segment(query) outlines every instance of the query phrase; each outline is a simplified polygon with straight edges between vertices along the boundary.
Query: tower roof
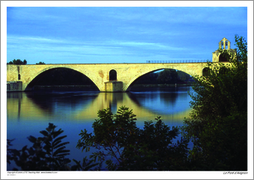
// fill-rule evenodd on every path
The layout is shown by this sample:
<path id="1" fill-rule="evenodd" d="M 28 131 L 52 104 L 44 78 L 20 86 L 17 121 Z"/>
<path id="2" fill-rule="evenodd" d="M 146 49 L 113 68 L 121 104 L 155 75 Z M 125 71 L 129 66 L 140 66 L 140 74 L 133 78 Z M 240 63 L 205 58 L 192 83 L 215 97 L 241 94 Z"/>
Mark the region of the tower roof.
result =
<path id="1" fill-rule="evenodd" d="M 227 50 L 230 50 L 230 46 L 231 42 L 227 39 L 224 37 L 219 43 L 219 49 L 222 49 L 222 45 L 224 50 L 226 49 L 226 45 L 227 46 Z"/>

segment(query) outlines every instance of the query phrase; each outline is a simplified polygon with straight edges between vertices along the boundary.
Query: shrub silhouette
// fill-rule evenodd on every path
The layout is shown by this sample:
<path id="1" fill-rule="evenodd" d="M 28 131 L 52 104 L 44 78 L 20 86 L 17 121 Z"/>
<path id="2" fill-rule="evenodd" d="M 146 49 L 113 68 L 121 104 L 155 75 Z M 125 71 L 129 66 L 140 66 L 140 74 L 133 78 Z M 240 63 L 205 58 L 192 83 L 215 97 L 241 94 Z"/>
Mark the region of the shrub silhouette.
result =
<path id="1" fill-rule="evenodd" d="M 20 150 L 12 149 L 8 148 L 11 146 L 11 140 L 8 140 L 7 153 L 7 161 L 9 164 L 11 160 L 14 160 L 17 166 L 21 168 L 21 170 L 41 170 L 39 171 L 48 170 L 52 170 L 50 171 L 59 170 L 70 170 L 70 166 L 68 164 L 71 162 L 69 158 L 66 158 L 67 155 L 69 155 L 70 150 L 66 150 L 66 146 L 64 146 L 70 142 L 61 142 L 67 135 L 60 136 L 64 131 L 61 129 L 56 130 L 56 126 L 52 123 L 49 123 L 49 126 L 44 130 L 39 132 L 44 136 L 42 137 L 36 138 L 33 136 L 28 136 L 28 140 L 34 144 L 29 149 L 26 145 Z M 18 169 L 13 169 L 16 170 Z"/>
<path id="2" fill-rule="evenodd" d="M 173 126 L 171 131 L 169 126 L 164 124 L 160 117 L 155 118 L 156 122 L 149 121 L 145 122 L 143 130 L 136 126 L 136 115 L 127 107 L 123 106 L 118 109 L 116 114 L 112 114 L 109 108 L 98 111 L 98 118 L 93 124 L 94 133 L 88 133 L 86 129 L 82 130 L 80 134 L 81 138 L 77 143 L 77 147 L 89 152 L 92 148 L 96 149 L 89 158 L 100 161 L 99 170 L 104 162 L 108 170 L 177 170 L 175 169 L 181 170 L 186 168 L 186 163 L 188 149 L 186 140 L 182 139 L 176 143 L 173 143 L 173 139 L 176 138 L 179 133 L 179 129 Z"/>

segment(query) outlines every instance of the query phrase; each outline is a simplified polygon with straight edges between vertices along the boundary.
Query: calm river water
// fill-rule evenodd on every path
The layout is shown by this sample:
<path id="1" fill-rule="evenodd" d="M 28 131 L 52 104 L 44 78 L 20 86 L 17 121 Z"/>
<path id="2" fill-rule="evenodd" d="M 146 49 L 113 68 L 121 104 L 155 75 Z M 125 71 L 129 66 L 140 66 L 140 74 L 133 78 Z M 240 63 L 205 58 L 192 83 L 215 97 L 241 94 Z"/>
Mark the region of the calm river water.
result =
<path id="1" fill-rule="evenodd" d="M 172 87 L 163 89 L 156 88 L 152 90 L 144 90 L 134 91 L 127 93 L 103 93 L 91 91 L 48 92 L 31 92 L 27 93 L 23 92 L 17 92 L 7 93 L 7 139 L 14 139 L 12 148 L 21 149 L 26 145 L 31 146 L 31 143 L 28 141 L 27 137 L 31 135 L 36 137 L 43 136 L 38 132 L 48 127 L 48 123 L 54 123 L 59 128 L 64 130 L 63 135 L 68 135 L 63 141 L 70 141 L 66 148 L 71 150 L 69 158 L 71 159 L 82 160 L 85 156 L 89 155 L 76 148 L 77 141 L 80 139 L 79 133 L 84 129 L 88 129 L 88 132 L 92 132 L 92 124 L 97 117 L 97 111 L 106 108 L 111 108 L 112 112 L 116 113 L 117 109 L 122 106 L 126 106 L 132 109 L 137 118 L 137 127 L 143 127 L 145 120 L 154 120 L 156 116 L 160 115 L 165 123 L 170 126 L 182 126 L 183 124 L 184 117 L 188 117 L 190 110 L 190 96 L 188 95 L 188 91 L 194 91 L 189 87 Z M 9 165 L 8 170 L 12 169 L 13 165 Z"/>

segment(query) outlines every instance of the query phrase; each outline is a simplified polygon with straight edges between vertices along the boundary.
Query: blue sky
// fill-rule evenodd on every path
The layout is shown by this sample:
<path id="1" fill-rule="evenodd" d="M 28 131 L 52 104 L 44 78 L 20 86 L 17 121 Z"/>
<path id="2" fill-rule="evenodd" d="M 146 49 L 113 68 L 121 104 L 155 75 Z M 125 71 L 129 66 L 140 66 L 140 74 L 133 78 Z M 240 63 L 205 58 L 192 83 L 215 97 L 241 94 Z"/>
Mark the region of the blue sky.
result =
<path id="1" fill-rule="evenodd" d="M 52 63 L 144 63 L 148 61 L 165 61 L 190 60 L 212 60 L 212 54 L 218 47 L 218 42 L 225 36 L 231 43 L 232 48 L 235 48 L 234 43 L 235 33 L 247 39 L 247 7 L 176 7 L 113 7 L 23 7 L 15 7 L 9 6 L 7 9 L 7 62 L 16 59 L 27 60 L 28 64 L 34 64 L 39 62 Z"/>

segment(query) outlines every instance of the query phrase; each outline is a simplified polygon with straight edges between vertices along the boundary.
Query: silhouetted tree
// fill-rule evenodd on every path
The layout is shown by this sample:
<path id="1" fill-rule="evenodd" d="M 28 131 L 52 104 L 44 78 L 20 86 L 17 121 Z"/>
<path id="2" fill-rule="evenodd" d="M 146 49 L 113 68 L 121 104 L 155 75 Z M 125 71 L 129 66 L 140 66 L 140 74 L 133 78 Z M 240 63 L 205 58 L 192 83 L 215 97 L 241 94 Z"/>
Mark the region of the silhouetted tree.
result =
<path id="1" fill-rule="evenodd" d="M 8 62 L 10 63 L 6 63 L 9 64 L 22 65 L 26 65 L 27 63 L 27 62 L 24 58 L 24 61 L 23 61 L 19 59 L 16 60 L 15 58 L 13 61 Z"/>
<path id="2" fill-rule="evenodd" d="M 36 65 L 46 64 L 43 62 L 38 62 L 40 63 L 36 63 Z"/>
<path id="3" fill-rule="evenodd" d="M 178 78 L 178 77 L 177 73 L 175 69 L 164 69 L 164 70 L 160 72 L 158 77 L 157 79 L 159 83 L 164 84 L 176 83 Z"/>
<path id="4" fill-rule="evenodd" d="M 183 128 L 186 132 L 185 136 L 191 139 L 194 143 L 194 147 L 190 152 L 189 158 L 192 163 L 191 168 L 198 170 L 235 170 L 233 171 L 247 170 L 247 43 L 243 38 L 236 35 L 235 38 L 237 48 L 237 59 L 231 55 L 226 55 L 231 63 L 232 64 L 228 65 L 221 63 L 217 65 L 209 63 L 208 64 L 209 73 L 204 76 L 196 77 L 197 81 L 195 86 L 193 86 L 195 93 L 191 94 L 192 101 L 191 104 L 193 111 L 190 118 L 185 120 L 185 127 Z"/>
<path id="5" fill-rule="evenodd" d="M 28 140 L 34 144 L 29 149 L 26 145 L 20 150 L 13 149 L 9 149 L 8 155 L 10 155 L 9 159 L 14 160 L 17 166 L 21 168 L 21 170 L 31 170 L 29 171 L 36 170 L 70 170 L 69 166 L 70 160 L 64 156 L 69 155 L 70 150 L 66 150 L 64 146 L 70 142 L 61 142 L 67 135 L 59 136 L 63 133 L 62 129 L 55 130 L 56 126 L 50 122 L 49 125 L 45 130 L 39 132 L 44 136 L 42 137 L 36 138 L 33 136 L 28 136 Z"/>
<path id="6" fill-rule="evenodd" d="M 13 145 L 11 144 L 14 139 L 12 140 L 7 139 L 7 163 L 11 164 L 13 160 L 20 169 L 15 168 L 12 170 L 18 170 L 27 171 L 25 170 L 34 171 L 42 171 L 46 170 L 55 171 L 60 171 L 64 170 L 65 171 L 69 170 L 73 171 L 78 170 L 90 170 L 94 167 L 98 165 L 98 163 L 96 163 L 92 160 L 88 160 L 87 157 L 83 158 L 82 165 L 81 162 L 74 159 L 75 165 L 70 166 L 71 159 L 65 157 L 69 154 L 70 150 L 67 150 L 65 145 L 70 143 L 68 142 L 62 142 L 63 139 L 67 137 L 66 135 L 60 136 L 64 131 L 61 129 L 56 130 L 56 126 L 50 122 L 47 129 L 39 132 L 44 136 L 36 138 L 33 136 L 29 136 L 28 139 L 33 145 L 29 148 L 25 146 L 20 150 L 9 148 Z"/>
<path id="7" fill-rule="evenodd" d="M 178 80 L 181 81 L 185 82 L 189 80 L 190 76 L 190 75 L 181 71 L 177 71 Z"/>
<path id="8" fill-rule="evenodd" d="M 104 109 L 99 111 L 98 114 L 99 119 L 93 123 L 93 133 L 88 133 L 86 129 L 82 130 L 80 134 L 81 138 L 78 142 L 77 147 L 89 152 L 92 147 L 97 150 L 89 157 L 95 160 L 99 160 L 100 163 L 99 170 L 101 167 L 104 161 L 105 162 L 108 170 L 166 170 L 185 169 L 187 162 L 187 141 L 182 140 L 174 144 L 171 142 L 179 133 L 177 128 L 173 127 L 172 130 L 161 121 L 160 117 L 156 118 L 156 123 L 151 121 L 145 122 L 144 129 L 136 128 L 136 117 L 130 109 L 126 107 L 120 107 L 114 116 L 110 110 L 111 109 Z"/>

